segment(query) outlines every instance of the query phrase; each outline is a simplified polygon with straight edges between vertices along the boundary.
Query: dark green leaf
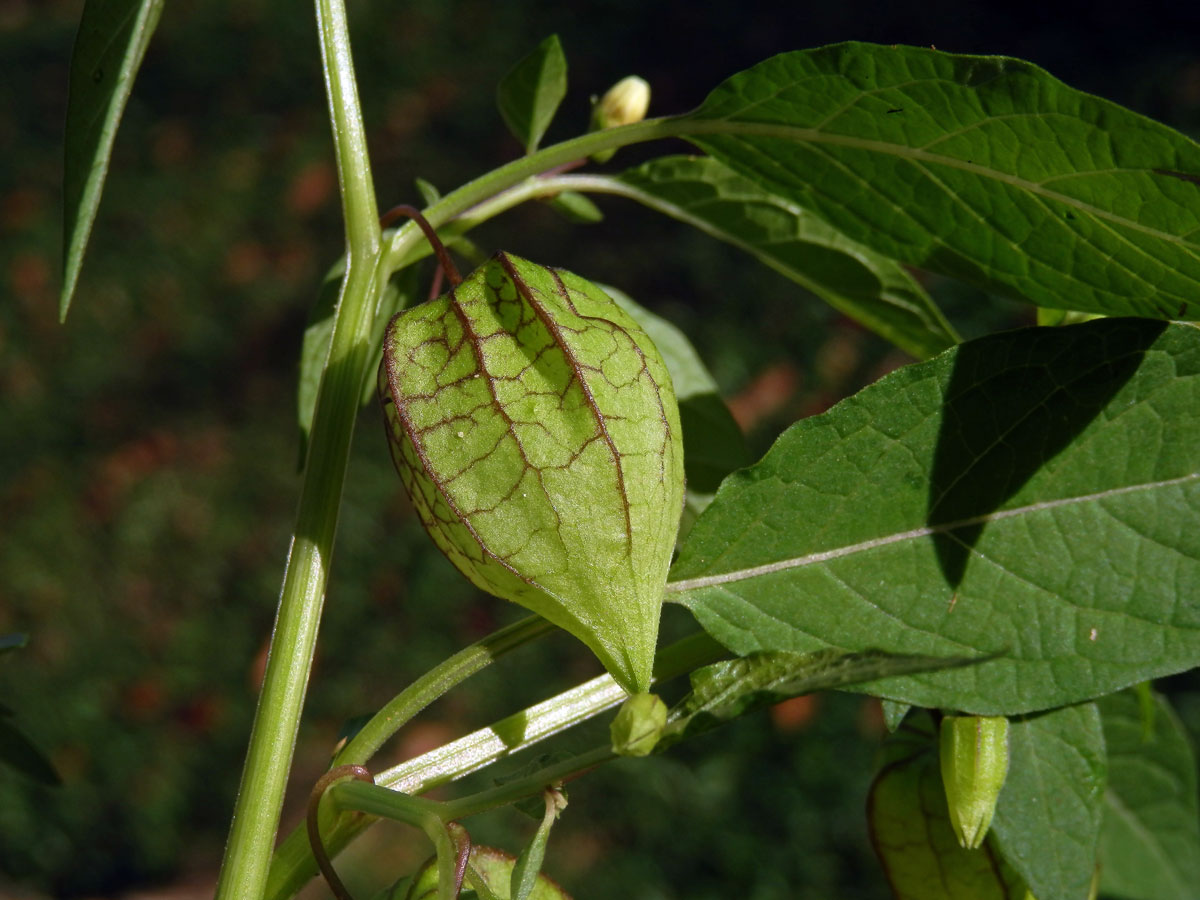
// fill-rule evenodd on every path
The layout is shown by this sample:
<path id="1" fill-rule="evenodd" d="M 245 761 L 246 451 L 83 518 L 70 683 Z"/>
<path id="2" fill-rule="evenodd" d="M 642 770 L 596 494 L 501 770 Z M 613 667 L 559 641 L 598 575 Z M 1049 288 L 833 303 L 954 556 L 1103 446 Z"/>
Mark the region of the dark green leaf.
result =
<path id="1" fill-rule="evenodd" d="M 65 319 L 74 293 L 90 232 L 98 209 L 117 128 L 146 49 L 162 12 L 163 0 L 88 0 L 84 8 L 71 62 L 65 142 L 64 187 L 64 278 L 60 299 L 59 317 Z"/>
<path id="2" fill-rule="evenodd" d="M 415 179 L 414 184 L 422 198 L 423 203 L 426 207 L 434 205 L 441 198 L 441 194 L 437 187 L 427 180 L 419 177 Z"/>
<path id="3" fill-rule="evenodd" d="M 668 585 L 714 637 L 739 654 L 765 650 L 803 652 L 825 646 L 935 655 L 998 653 L 1000 658 L 973 668 L 891 681 L 883 693 L 891 699 L 985 715 L 1016 714 L 1081 701 L 1200 662 L 1200 545 L 1200 330 L 1144 320 L 1104 319 L 1070 327 L 1016 331 L 965 343 L 933 360 L 901 369 L 827 412 L 792 426 L 759 464 L 730 476 L 684 542 Z"/>
<path id="4" fill-rule="evenodd" d="M 962 848 L 952 827 L 932 739 L 925 730 L 929 723 L 921 716 L 919 732 L 908 723 L 887 741 L 883 754 L 890 760 L 880 771 L 870 789 L 867 806 L 868 825 L 872 842 L 897 900 L 1006 900 L 1011 894 L 988 846 L 972 850 Z"/>
<path id="5" fill-rule="evenodd" d="M 901 656 L 873 651 L 849 654 L 827 650 L 804 654 L 781 652 L 755 653 L 703 667 L 691 673 L 692 690 L 670 713 L 667 731 L 655 747 L 657 753 L 682 739 L 705 731 L 764 706 L 814 691 L 838 689 L 899 675 L 971 666 L 978 661 L 964 657 Z"/>
<path id="6" fill-rule="evenodd" d="M 908 713 L 913 708 L 911 704 L 889 700 L 885 698 L 881 702 L 884 721 L 888 731 L 894 733 L 904 720 Z"/>
<path id="7" fill-rule="evenodd" d="M 694 394 L 680 401 L 680 415 L 685 447 L 685 468 L 688 480 L 689 505 L 697 500 L 697 495 L 704 495 L 707 499 L 695 510 L 700 513 L 724 478 L 734 470 L 750 463 L 751 459 L 741 430 L 725 402 L 716 392 Z"/>
<path id="8" fill-rule="evenodd" d="M 492 847 L 472 846 L 466 884 L 489 891 L 499 900 L 511 900 L 509 891 L 512 873 L 518 861 L 512 855 Z M 413 877 L 405 900 L 437 900 L 438 871 L 436 858 L 430 858 Z M 526 900 L 570 900 L 569 895 L 547 876 L 539 873 Z M 471 895 L 464 891 L 463 897 Z M 395 897 L 394 891 L 390 896 Z"/>
<path id="9" fill-rule="evenodd" d="M 721 482 L 729 473 L 751 462 L 741 430 L 719 394 L 717 385 L 690 341 L 675 325 L 644 308 L 623 292 L 606 285 L 603 289 L 640 324 L 662 355 L 671 377 L 679 407 L 684 441 L 688 507 L 695 515 L 702 511 Z"/>
<path id="10" fill-rule="evenodd" d="M 854 241 L 807 209 L 762 188 L 713 159 L 667 156 L 621 174 L 616 181 L 621 187 L 615 191 L 694 226 L 749 253 L 844 313 L 918 358 L 926 358 L 953 345 L 960 339 L 927 294 L 899 264 Z"/>
<path id="11" fill-rule="evenodd" d="M 5 634 L 0 634 L 0 653 L 4 653 L 13 650 L 22 648 L 26 646 L 28 642 L 28 635 L 24 633 L 9 633 Z"/>
<path id="12" fill-rule="evenodd" d="M 17 770 L 34 780 L 47 785 L 57 785 L 61 783 L 59 776 L 43 753 L 20 731 L 8 721 L 0 719 L 0 762 Z"/>
<path id="13" fill-rule="evenodd" d="M 927 49 L 846 43 L 815 50 L 781 54 L 735 76 L 717 88 L 685 124 L 691 141 L 771 192 L 815 212 L 852 237 L 893 258 L 1050 307 L 1160 318 L 1200 319 L 1200 147 L 1185 136 L 1116 105 L 1072 89 L 1030 63 L 1002 57 L 961 56 Z"/>
<path id="14" fill-rule="evenodd" d="M 565 217 L 568 221 L 578 224 L 594 224 L 603 220 L 603 212 L 584 194 L 573 191 L 564 191 L 547 199 L 547 205 Z"/>
<path id="15" fill-rule="evenodd" d="M 535 835 L 522 851 L 512 869 L 509 884 L 509 900 L 529 900 L 538 884 L 550 832 L 555 821 L 566 804 L 565 797 L 556 789 L 547 789 L 543 794 L 544 814 Z"/>
<path id="16" fill-rule="evenodd" d="M 539 755 L 518 768 L 502 776 L 498 776 L 493 779 L 495 785 L 499 786 L 515 782 L 576 756 L 568 750 L 558 750 L 551 753 Z M 519 800 L 512 804 L 513 808 L 537 821 L 541 821 L 545 812 L 544 799 L 539 795 Z"/>
<path id="17" fill-rule="evenodd" d="M 1128 691 L 1100 699 L 1099 703 L 1108 753 L 1109 775 L 1100 845 L 1101 887 L 1103 894 L 1135 900 L 1189 900 L 1196 896 L 1200 880 L 1200 809 L 1197 802 L 1197 761 L 1185 731 L 1165 698 L 1157 697 L 1152 733 L 1146 734 L 1138 697 Z"/>
<path id="18" fill-rule="evenodd" d="M 990 833 L 1000 852 L 1039 900 L 1086 900 L 1093 880 L 1102 815 L 1106 768 L 1104 735 L 1095 703 L 1062 708 L 1042 715 L 1013 719 L 1009 733 L 1010 751 L 1008 776 L 998 802 Z"/>
<path id="19" fill-rule="evenodd" d="M 516 63 L 501 81 L 498 87 L 497 99 L 500 112 L 510 130 L 525 148 L 527 153 L 533 152 L 550 124 L 559 105 L 566 94 L 567 82 L 567 65 L 558 36 L 551 35 L 540 43 L 533 51 Z"/>

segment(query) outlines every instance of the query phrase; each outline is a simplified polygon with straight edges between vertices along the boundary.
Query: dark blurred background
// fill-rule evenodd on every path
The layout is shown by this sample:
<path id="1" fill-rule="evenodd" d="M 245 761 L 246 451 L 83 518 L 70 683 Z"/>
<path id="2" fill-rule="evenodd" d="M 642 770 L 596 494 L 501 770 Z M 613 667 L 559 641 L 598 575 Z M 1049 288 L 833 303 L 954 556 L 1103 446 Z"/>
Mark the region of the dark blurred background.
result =
<path id="1" fill-rule="evenodd" d="M 109 181 L 73 310 L 65 327 L 56 321 L 61 247 L 61 150 L 67 71 L 80 0 L 0 0 L 0 632 L 28 632 L 30 648 L 0 657 L 0 700 L 51 759 L 64 783 L 53 790 L 0 767 L 0 896 L 205 896 L 211 892 L 241 764 L 299 487 L 294 400 L 299 340 L 321 276 L 344 246 L 312 10 L 306 3 L 258 0 L 171 0 L 118 135 Z M 349 2 L 380 205 L 417 201 L 417 175 L 447 191 L 520 153 L 495 110 L 494 86 L 510 65 L 551 31 L 563 38 L 572 87 L 548 141 L 584 130 L 591 96 L 630 72 L 653 84 L 652 114 L 688 110 L 723 78 L 777 52 L 853 38 L 1027 57 L 1074 86 L 1103 95 L 1195 135 L 1200 127 L 1200 6 L 917 2 L 765 3 L 432 0 Z M 547 867 L 577 898 L 886 897 L 865 833 L 863 799 L 882 732 L 877 704 L 853 695 L 827 695 L 794 701 L 655 760 L 617 763 L 573 785 L 570 806 L 551 841 Z M 542 205 L 516 210 L 475 234 L 484 251 L 502 248 L 621 287 L 686 330 L 716 375 L 756 455 L 791 421 L 818 411 L 907 359 L 732 249 L 613 199 L 600 226 L 568 226 Z M 375 709 L 431 664 L 522 613 L 471 590 L 421 533 L 390 465 L 376 409 L 362 413 L 343 506 L 337 556 L 284 826 L 291 828 L 345 721 Z M 516 654 L 427 711 L 381 757 L 390 761 L 433 747 L 599 671 L 572 640 L 558 636 Z M 366 897 L 426 853 L 420 837 L 385 826 L 352 852 L 353 890 Z M 926 282 L 965 335 L 1030 322 L 1030 310 L 935 278 Z M 533 824 L 507 812 L 477 823 L 475 836 L 517 850 Z M 690 629 L 685 612 L 669 609 L 666 634 Z M 639 161 L 649 150 L 624 150 L 608 168 Z"/>

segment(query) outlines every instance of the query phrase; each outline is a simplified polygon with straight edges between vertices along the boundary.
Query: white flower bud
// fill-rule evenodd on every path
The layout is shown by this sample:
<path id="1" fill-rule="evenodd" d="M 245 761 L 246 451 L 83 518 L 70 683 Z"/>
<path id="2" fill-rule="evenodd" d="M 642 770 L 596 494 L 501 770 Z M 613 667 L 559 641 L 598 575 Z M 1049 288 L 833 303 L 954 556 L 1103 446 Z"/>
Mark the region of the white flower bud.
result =
<path id="1" fill-rule="evenodd" d="M 596 105 L 593 114 L 594 129 L 608 128 L 635 123 L 644 119 L 648 109 L 650 97 L 650 84 L 638 76 L 627 76 L 619 81 L 609 89 Z"/>
<path id="2" fill-rule="evenodd" d="M 592 116 L 589 131 L 597 131 L 638 122 L 644 119 L 648 109 L 650 97 L 650 86 L 645 80 L 637 76 L 627 76 L 612 86 L 600 100 L 594 102 Z M 598 163 L 606 162 L 612 157 L 615 151 L 607 148 L 592 155 L 592 160 Z"/>

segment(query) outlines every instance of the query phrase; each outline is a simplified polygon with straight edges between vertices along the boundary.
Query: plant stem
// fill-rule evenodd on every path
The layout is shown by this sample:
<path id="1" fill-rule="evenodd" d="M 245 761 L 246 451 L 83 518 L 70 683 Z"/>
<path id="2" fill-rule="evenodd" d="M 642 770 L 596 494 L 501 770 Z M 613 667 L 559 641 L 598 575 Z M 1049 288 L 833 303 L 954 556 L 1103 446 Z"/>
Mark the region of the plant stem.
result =
<path id="1" fill-rule="evenodd" d="M 381 238 L 342 0 L 316 0 L 317 18 L 347 233 L 347 267 L 328 357 L 315 408 L 308 459 L 260 696 L 216 897 L 255 900 L 263 895 L 314 652 L 338 519 L 338 514 L 377 295 L 376 270 Z"/>
<path id="2" fill-rule="evenodd" d="M 488 636 L 452 656 L 423 675 L 381 709 L 336 756 L 332 765 L 365 764 L 383 744 L 416 714 L 446 692 L 502 655 L 555 628 L 552 624 L 538 616 L 529 616 Z"/>
<path id="3" fill-rule="evenodd" d="M 617 149 L 628 144 L 675 136 L 695 126 L 685 117 L 665 117 L 646 120 L 638 123 L 594 132 L 556 144 L 515 160 L 472 181 L 449 194 L 424 211 L 426 218 L 436 229 L 476 206 L 538 175 L 603 150 Z M 384 251 L 381 262 L 384 270 L 390 273 L 405 264 L 411 247 L 420 237 L 416 226 L 407 226 L 398 231 Z"/>
<path id="4" fill-rule="evenodd" d="M 547 786 L 575 778 L 616 757 L 611 747 L 605 744 L 552 764 L 517 780 L 452 801 L 438 802 L 428 800 L 375 784 L 348 779 L 329 786 L 328 793 L 339 811 L 357 811 L 379 818 L 385 818 L 411 824 L 429 831 L 429 817 L 435 817 L 440 825 L 492 810 L 541 793 Z"/>
<path id="5" fill-rule="evenodd" d="M 375 783 L 414 796 L 458 779 L 531 746 L 618 705 L 628 695 L 607 675 L 603 675 L 421 756 L 375 774 Z M 298 827 L 281 842 L 272 863 L 267 894 L 268 900 L 282 900 L 295 894 L 317 871 L 304 828 Z M 655 683 L 665 681 L 726 656 L 728 652 L 702 631 L 661 650 L 655 665 Z M 370 819 L 338 820 L 323 817 L 321 824 L 324 845 L 332 858 L 372 823 Z"/>
<path id="6" fill-rule="evenodd" d="M 552 784 L 577 777 L 604 763 L 614 759 L 616 755 L 610 746 L 604 745 L 585 752 L 547 767 L 518 780 L 494 788 L 441 804 L 441 811 L 446 820 L 457 820 L 491 810 L 537 794 Z"/>

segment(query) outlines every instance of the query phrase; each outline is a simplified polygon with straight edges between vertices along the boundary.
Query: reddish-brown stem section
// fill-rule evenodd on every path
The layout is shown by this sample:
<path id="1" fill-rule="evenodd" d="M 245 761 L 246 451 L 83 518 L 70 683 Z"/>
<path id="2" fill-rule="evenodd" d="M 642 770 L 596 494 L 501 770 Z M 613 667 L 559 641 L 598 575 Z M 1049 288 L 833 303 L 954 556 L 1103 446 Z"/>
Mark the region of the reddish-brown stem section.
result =
<path id="1" fill-rule="evenodd" d="M 332 892 L 338 900 L 353 900 L 335 870 L 323 844 L 320 833 L 318 815 L 320 802 L 326 791 L 334 782 L 350 777 L 374 784 L 374 778 L 365 767 L 358 765 L 346 765 L 333 768 L 317 781 L 311 793 L 307 809 L 306 822 L 308 837 L 315 861 Z"/>
<path id="2" fill-rule="evenodd" d="M 587 164 L 588 158 L 581 158 L 561 165 L 548 170 L 542 173 L 539 177 L 545 178 L 552 177 L 562 174 L 581 167 Z"/>
<path id="3" fill-rule="evenodd" d="M 444 272 L 440 267 L 435 271 L 435 275 L 431 283 L 428 300 L 434 299 L 440 295 Z"/>
<path id="4" fill-rule="evenodd" d="M 454 876 L 455 896 L 460 892 L 470 859 L 472 844 L 470 837 L 465 828 L 457 823 L 449 823 L 446 828 L 455 846 L 455 871 Z"/>
<path id="5" fill-rule="evenodd" d="M 380 220 L 380 228 L 385 228 L 401 217 L 407 217 L 413 219 L 421 229 L 436 255 L 441 269 L 452 286 L 456 286 L 461 283 L 462 279 L 450 257 L 448 252 L 435 231 L 417 208 L 406 204 L 402 204 L 394 207 L 382 216 Z"/>

